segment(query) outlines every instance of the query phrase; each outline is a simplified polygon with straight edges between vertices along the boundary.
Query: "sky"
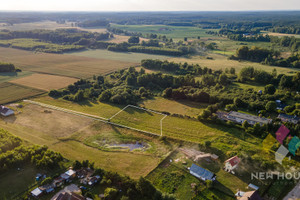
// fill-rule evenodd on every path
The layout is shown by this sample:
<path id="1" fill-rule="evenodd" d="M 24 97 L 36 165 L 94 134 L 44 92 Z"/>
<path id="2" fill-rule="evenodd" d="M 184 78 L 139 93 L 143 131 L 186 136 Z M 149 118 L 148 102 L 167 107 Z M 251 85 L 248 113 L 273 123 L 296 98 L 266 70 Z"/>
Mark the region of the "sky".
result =
<path id="1" fill-rule="evenodd" d="M 0 10 L 38 11 L 236 11 L 259 10 L 300 10 L 300 0 L 50 0 L 46 1 L 40 0 L 10 0 L 2 2 L 1 1 Z"/>

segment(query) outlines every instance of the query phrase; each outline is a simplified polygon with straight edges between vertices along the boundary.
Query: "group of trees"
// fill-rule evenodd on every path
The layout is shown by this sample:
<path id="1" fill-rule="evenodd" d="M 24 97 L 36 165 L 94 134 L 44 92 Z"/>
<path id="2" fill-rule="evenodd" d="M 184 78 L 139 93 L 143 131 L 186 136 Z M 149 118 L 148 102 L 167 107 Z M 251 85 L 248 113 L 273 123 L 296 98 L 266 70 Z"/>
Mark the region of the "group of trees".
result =
<path id="1" fill-rule="evenodd" d="M 249 47 L 247 46 L 243 46 L 239 48 L 238 48 L 235 56 L 231 56 L 230 59 L 243 60 L 247 60 L 257 62 L 262 62 L 269 58 L 272 58 L 273 56 L 278 57 L 280 54 L 280 52 L 266 49 L 254 46 L 253 47 L 249 49 Z"/>
<path id="2" fill-rule="evenodd" d="M 105 20 L 86 20 L 88 21 L 79 22 L 77 25 L 80 27 L 105 27 L 109 25 L 109 21 Z"/>
<path id="3" fill-rule="evenodd" d="M 15 66 L 14 65 L 10 63 L 6 63 L 0 62 L 0 73 L 3 72 L 15 72 L 16 70 Z"/>
<path id="4" fill-rule="evenodd" d="M 300 27 L 298 26 L 275 26 L 277 27 L 270 28 L 269 31 L 274 32 L 280 33 L 291 34 L 300 34 Z"/>
<path id="5" fill-rule="evenodd" d="M 11 167 L 22 166 L 26 164 L 30 163 L 39 168 L 44 169 L 54 169 L 60 167 L 60 163 L 63 159 L 61 154 L 54 152 L 50 150 L 45 146 L 39 146 L 35 145 L 29 146 L 23 144 L 21 139 L 12 135 L 8 132 L 0 128 L 0 172 L 3 172 Z"/>

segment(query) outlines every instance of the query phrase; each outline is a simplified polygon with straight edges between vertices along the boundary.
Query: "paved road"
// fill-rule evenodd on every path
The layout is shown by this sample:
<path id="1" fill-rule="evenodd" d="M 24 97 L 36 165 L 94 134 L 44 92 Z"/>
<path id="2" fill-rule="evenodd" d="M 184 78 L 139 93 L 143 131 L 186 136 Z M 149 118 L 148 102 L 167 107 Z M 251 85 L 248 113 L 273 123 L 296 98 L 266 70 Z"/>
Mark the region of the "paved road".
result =
<path id="1" fill-rule="evenodd" d="M 283 200 L 300 200 L 300 180 L 298 183 L 291 192 L 290 191 L 286 197 L 285 196 Z"/>

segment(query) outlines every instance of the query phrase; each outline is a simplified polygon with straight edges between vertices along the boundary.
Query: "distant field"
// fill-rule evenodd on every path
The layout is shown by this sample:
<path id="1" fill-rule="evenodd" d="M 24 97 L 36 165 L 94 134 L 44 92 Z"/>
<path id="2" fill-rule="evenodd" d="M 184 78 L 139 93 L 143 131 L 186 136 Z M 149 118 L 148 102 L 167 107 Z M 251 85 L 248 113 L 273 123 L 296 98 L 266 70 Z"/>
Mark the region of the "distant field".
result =
<path id="1" fill-rule="evenodd" d="M 154 99 L 149 99 L 142 102 L 138 105 L 142 105 L 147 108 L 150 109 L 154 110 L 167 111 L 174 114 L 174 113 L 184 115 L 195 117 L 199 115 L 203 109 L 204 109 L 209 105 L 207 104 L 202 104 L 194 102 L 182 100 L 180 101 L 171 100 L 159 97 L 155 97 Z"/>
<path id="2" fill-rule="evenodd" d="M 271 36 L 276 36 L 281 37 L 285 36 L 292 37 L 300 38 L 300 35 L 295 34 L 291 34 L 279 33 L 273 32 L 263 31 L 264 34 L 267 34 Z"/>
<path id="3" fill-rule="evenodd" d="M 35 88 L 42 90 L 50 91 L 52 89 L 59 89 L 67 86 L 77 81 L 79 79 L 74 78 L 59 76 L 44 74 L 32 74 L 32 75 L 21 78 L 14 80 L 13 80 L 9 82 L 14 83 L 30 87 Z"/>
<path id="4" fill-rule="evenodd" d="M 62 29 L 69 28 L 76 28 L 80 30 L 88 31 L 93 32 L 97 32 L 101 33 L 106 31 L 106 28 L 102 27 L 80 28 L 82 27 L 72 27 L 72 22 L 67 22 L 64 24 L 59 24 L 54 21 L 51 21 L 47 20 L 49 21 L 44 21 L 28 23 L 21 23 L 15 24 L 12 26 L 7 26 L 6 24 L 2 23 L 0 23 L 0 30 L 3 29 L 7 29 L 13 31 L 22 31 L 38 29 L 47 29 L 52 30 L 59 29 L 64 28 Z"/>
<path id="5" fill-rule="evenodd" d="M 128 42 L 128 40 L 130 37 L 131 36 L 118 35 L 114 34 L 114 38 L 108 40 L 109 42 L 116 43 Z M 142 38 L 140 36 L 140 43 L 143 41 L 147 41 L 150 39 Z"/>
<path id="6" fill-rule="evenodd" d="M 213 54 L 208 54 L 207 56 L 213 57 L 213 60 L 207 59 L 206 60 L 206 56 L 194 56 L 190 58 L 186 58 L 182 57 L 178 58 L 171 58 L 167 60 L 171 61 L 184 63 L 185 62 L 193 64 L 198 64 L 202 67 L 207 67 L 216 70 L 228 68 L 228 69 L 232 67 L 236 69 L 236 72 L 238 72 L 244 67 L 252 66 L 257 69 L 261 69 L 270 72 L 275 68 L 276 69 L 278 74 L 283 73 L 283 74 L 287 74 L 295 72 L 300 70 L 295 69 L 279 67 L 271 66 L 267 65 L 263 65 L 259 63 L 243 61 L 241 62 L 233 60 L 228 60 L 226 56 Z"/>
<path id="7" fill-rule="evenodd" d="M 193 38 L 197 38 L 198 36 L 203 37 L 212 37 L 214 36 L 204 33 L 209 30 L 207 29 L 203 29 L 196 27 L 187 27 L 177 26 L 157 25 L 121 25 L 113 24 L 112 27 L 114 27 L 133 32 L 140 32 L 144 34 L 149 33 L 157 34 L 161 35 L 165 35 L 170 38 L 183 40 L 184 37 Z"/>
<path id="8" fill-rule="evenodd" d="M 39 90 L 23 86 L 5 82 L 4 83 L 0 83 L 0 104 L 4 104 L 10 102 L 33 96 L 44 93 L 44 91 Z"/>
<path id="9" fill-rule="evenodd" d="M 92 50 L 82 51 L 78 52 L 66 53 L 67 55 L 78 56 L 88 57 L 93 58 L 102 59 L 106 59 L 120 61 L 124 62 L 141 63 L 139 62 L 143 59 L 156 59 L 165 60 L 171 58 L 170 56 L 154 55 L 150 54 L 136 53 L 113 52 L 114 51 L 102 50 L 98 49 L 96 50 Z"/>
<path id="10" fill-rule="evenodd" d="M 104 74 L 115 71 L 115 70 L 125 68 L 132 66 L 138 65 L 138 63 L 128 62 L 124 62 L 106 59 L 99 59 L 84 57 L 77 56 L 56 54 L 40 53 L 35 53 L 28 51 L 21 50 L 9 48 L 0 48 L 0 57 L 1 61 L 14 63 L 15 65 L 23 70 L 34 72 L 48 73 L 51 74 L 67 76 L 78 78 L 88 78 L 98 74 Z"/>
<path id="11" fill-rule="evenodd" d="M 34 74 L 31 72 L 27 71 L 23 71 L 21 72 L 12 72 L 0 73 L 0 83 L 9 81 L 24 77 Z"/>
<path id="12" fill-rule="evenodd" d="M 49 110 L 36 105 L 25 104 L 21 114 L 0 120 L 0 126 L 15 135 L 34 144 L 46 145 L 51 149 L 59 152 L 68 159 L 73 160 L 89 160 L 96 163 L 94 165 L 108 170 L 112 170 L 136 179 L 142 176 L 144 176 L 157 166 L 158 162 L 166 151 L 164 147 L 157 140 L 130 130 L 115 127 L 102 123 L 97 123 L 96 128 L 93 128 L 95 125 L 93 120 L 58 111 L 44 112 L 45 110 Z M 108 139 L 107 138 L 108 133 L 120 138 L 133 137 L 141 138 L 143 140 L 151 140 L 153 148 L 156 149 L 157 153 L 153 152 L 136 152 L 138 153 L 123 151 L 102 151 L 97 148 L 85 145 L 84 143 L 85 139 L 95 136 Z"/>

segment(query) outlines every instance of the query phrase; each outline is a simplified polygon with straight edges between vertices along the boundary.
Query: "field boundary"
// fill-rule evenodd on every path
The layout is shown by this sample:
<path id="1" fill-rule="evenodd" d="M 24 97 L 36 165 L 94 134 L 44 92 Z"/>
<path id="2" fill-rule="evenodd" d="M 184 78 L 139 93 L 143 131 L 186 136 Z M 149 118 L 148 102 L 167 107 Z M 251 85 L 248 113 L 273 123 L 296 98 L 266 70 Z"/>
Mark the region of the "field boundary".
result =
<path id="1" fill-rule="evenodd" d="M 87 118 L 94 120 L 103 122 L 109 124 L 124 128 L 148 134 L 156 136 L 161 136 L 161 135 L 147 131 L 135 128 L 120 124 L 112 122 L 108 119 L 103 117 L 98 116 L 89 114 L 76 111 L 63 108 L 47 104 L 34 101 L 30 100 L 22 100 L 25 102 L 43 107 L 44 107 L 55 110 L 71 114 Z"/>
<path id="2" fill-rule="evenodd" d="M 162 123 L 163 121 L 168 115 L 155 111 L 154 111 L 150 109 L 143 108 L 138 106 L 130 105 L 130 104 L 126 106 L 111 117 L 108 119 L 109 121 L 116 116 L 129 107 L 130 107 L 146 111 L 147 112 L 151 112 L 156 114 L 163 115 L 163 116 L 160 121 L 160 132 L 161 132 L 160 136 L 164 135 L 163 134 Z"/>

